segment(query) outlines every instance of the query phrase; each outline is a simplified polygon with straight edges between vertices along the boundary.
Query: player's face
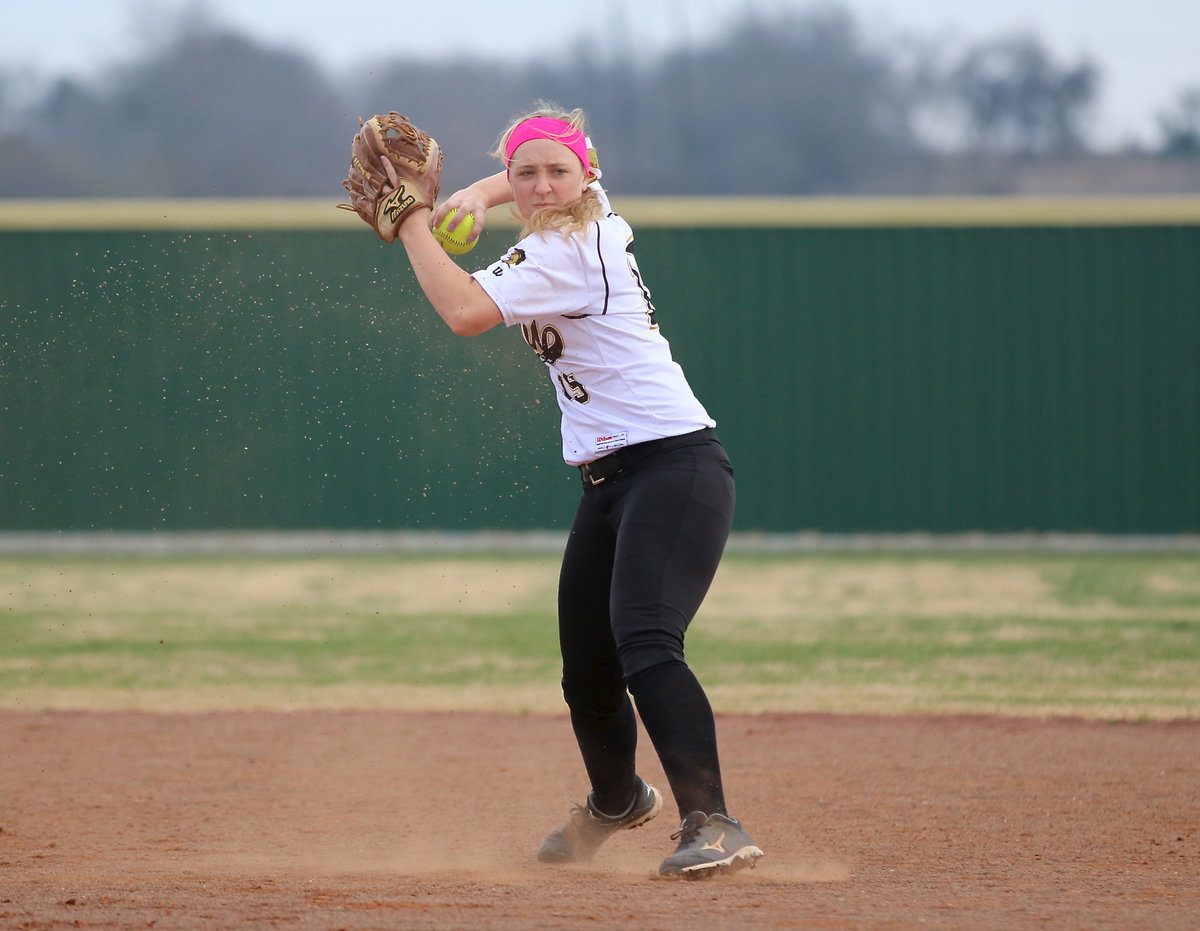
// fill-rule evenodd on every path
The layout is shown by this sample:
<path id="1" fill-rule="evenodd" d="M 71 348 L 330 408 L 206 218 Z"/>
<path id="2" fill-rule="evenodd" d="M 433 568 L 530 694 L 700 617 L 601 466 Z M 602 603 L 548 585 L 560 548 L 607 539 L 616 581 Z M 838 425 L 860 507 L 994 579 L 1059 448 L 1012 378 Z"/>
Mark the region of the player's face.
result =
<path id="1" fill-rule="evenodd" d="M 559 143 L 549 139 L 531 139 L 520 146 L 514 154 L 509 167 L 509 179 L 518 213 L 527 219 L 535 210 L 546 207 L 559 207 L 571 204 L 582 195 L 587 183 L 581 163 L 571 150 Z"/>

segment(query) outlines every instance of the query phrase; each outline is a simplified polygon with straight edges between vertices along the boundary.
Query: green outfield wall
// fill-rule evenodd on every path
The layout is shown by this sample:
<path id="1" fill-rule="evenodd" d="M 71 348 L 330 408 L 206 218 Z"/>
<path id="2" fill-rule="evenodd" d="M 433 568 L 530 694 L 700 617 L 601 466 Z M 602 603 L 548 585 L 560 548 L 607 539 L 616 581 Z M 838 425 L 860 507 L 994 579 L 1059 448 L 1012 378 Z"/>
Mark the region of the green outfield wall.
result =
<path id="1" fill-rule="evenodd" d="M 1200 532 L 1200 203 L 1193 201 L 618 201 L 614 204 L 636 224 L 638 256 L 666 334 L 729 447 L 739 479 L 738 530 L 778 533 L 1033 531 L 1172 534 Z M 454 338 L 424 303 L 399 248 L 381 243 L 351 215 L 311 202 L 24 202 L 0 203 L 0 530 L 423 529 L 566 529 L 579 481 L 558 459 L 557 410 L 544 370 L 516 332 L 499 329 L 473 339 Z M 511 242 L 514 230 L 501 212 L 465 266 L 485 265 Z"/>

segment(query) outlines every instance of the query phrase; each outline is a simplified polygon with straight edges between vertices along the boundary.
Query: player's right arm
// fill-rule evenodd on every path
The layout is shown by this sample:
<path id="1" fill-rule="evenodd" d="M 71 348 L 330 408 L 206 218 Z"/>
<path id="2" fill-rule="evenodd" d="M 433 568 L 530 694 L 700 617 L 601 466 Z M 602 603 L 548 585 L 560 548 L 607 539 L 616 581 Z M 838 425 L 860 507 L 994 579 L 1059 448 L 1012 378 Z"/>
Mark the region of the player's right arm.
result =
<path id="1" fill-rule="evenodd" d="M 456 335 L 471 336 L 480 334 L 503 322 L 498 306 L 474 278 L 455 263 L 436 240 L 425 218 L 417 217 L 401 224 L 397 238 L 403 244 L 419 284 L 437 313 Z"/>

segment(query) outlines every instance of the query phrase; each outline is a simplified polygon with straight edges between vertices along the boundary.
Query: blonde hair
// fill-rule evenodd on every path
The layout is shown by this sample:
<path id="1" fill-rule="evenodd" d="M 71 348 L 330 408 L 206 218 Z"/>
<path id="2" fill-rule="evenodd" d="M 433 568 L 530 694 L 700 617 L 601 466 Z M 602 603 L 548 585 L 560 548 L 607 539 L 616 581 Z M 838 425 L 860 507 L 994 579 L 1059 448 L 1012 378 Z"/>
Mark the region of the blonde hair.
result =
<path id="1" fill-rule="evenodd" d="M 567 205 L 537 209 L 530 217 L 518 217 L 522 222 L 521 238 L 536 233 L 560 232 L 565 239 L 585 229 L 592 223 L 604 217 L 604 209 L 597 191 L 586 187 L 581 196 Z M 580 109 L 567 111 L 552 102 L 536 101 L 532 110 L 515 119 L 500 136 L 496 147 L 491 154 L 505 163 L 507 141 L 518 125 L 530 119 L 547 118 L 561 120 L 587 138 L 585 113 Z"/>

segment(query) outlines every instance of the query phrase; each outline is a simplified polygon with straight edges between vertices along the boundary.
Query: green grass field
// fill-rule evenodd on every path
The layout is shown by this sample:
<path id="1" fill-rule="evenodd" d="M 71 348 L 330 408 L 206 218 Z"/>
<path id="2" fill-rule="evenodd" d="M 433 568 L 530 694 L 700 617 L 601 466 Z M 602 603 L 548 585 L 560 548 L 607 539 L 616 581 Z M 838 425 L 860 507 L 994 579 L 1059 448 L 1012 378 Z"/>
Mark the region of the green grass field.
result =
<path id="1" fill-rule="evenodd" d="M 103 556 L 7 557 L 0 559 L 0 708 L 190 710 L 361 708 L 561 712 L 553 609 L 557 556 L 521 553 L 489 556 Z M 689 637 L 689 655 L 719 712 L 958 713 L 1076 715 L 1107 719 L 1200 718 L 1200 553 L 730 554 Z"/>

